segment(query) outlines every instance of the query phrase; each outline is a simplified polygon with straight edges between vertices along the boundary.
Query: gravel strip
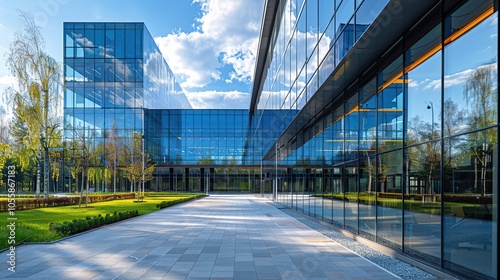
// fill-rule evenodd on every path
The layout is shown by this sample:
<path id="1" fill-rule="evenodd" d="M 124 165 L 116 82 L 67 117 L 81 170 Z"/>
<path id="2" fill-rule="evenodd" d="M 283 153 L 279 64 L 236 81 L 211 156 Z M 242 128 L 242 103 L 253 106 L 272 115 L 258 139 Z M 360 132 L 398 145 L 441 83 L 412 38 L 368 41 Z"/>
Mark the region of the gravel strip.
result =
<path id="1" fill-rule="evenodd" d="M 306 225 L 342 245 L 359 255 L 380 266 L 403 279 L 439 279 L 439 278 L 405 262 L 393 258 L 379 252 L 344 235 L 337 231 L 324 226 L 311 218 L 306 217 L 302 214 L 297 212 L 294 210 L 285 208 L 281 208 L 282 211 Z"/>

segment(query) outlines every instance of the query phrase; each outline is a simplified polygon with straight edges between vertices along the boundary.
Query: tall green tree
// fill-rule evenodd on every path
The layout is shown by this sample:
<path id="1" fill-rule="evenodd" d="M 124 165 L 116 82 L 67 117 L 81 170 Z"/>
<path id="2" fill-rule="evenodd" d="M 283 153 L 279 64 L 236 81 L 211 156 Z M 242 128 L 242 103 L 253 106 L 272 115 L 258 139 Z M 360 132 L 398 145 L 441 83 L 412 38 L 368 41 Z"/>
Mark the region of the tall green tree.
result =
<path id="1" fill-rule="evenodd" d="M 57 133 L 60 123 L 60 118 L 57 111 L 60 107 L 61 95 L 61 79 L 60 68 L 56 60 L 45 52 L 45 44 L 39 28 L 36 24 L 32 15 L 22 12 L 21 17 L 23 25 L 23 31 L 15 34 L 13 42 L 11 42 L 6 62 L 11 74 L 17 81 L 17 87 L 6 89 L 14 108 L 14 119 L 13 123 L 17 129 L 16 141 L 24 147 L 19 151 L 22 167 L 26 168 L 31 158 L 35 156 L 37 165 L 37 173 L 36 194 L 40 195 L 41 185 L 41 171 L 43 167 L 43 184 L 44 196 L 47 196 L 50 170 L 49 149 L 59 142 Z"/>
<path id="2" fill-rule="evenodd" d="M 144 151 L 143 146 L 143 142 L 142 135 L 138 133 L 133 133 L 130 138 L 130 142 L 125 149 L 129 151 L 130 156 L 129 160 L 125 169 L 125 177 L 131 182 L 134 189 L 130 190 L 133 191 L 136 189 L 140 192 L 140 183 L 150 181 L 153 177 L 153 173 L 155 169 L 155 164 L 151 160 L 148 153 Z M 134 186 L 137 182 L 137 187 Z"/>

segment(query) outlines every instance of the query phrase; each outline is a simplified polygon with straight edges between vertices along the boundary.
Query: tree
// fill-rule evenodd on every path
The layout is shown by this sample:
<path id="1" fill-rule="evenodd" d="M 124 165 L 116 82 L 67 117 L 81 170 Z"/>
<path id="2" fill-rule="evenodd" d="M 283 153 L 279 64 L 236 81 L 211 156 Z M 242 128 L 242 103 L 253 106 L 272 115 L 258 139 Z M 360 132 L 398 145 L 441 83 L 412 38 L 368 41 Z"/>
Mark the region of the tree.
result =
<path id="1" fill-rule="evenodd" d="M 130 146 L 125 149 L 130 151 L 130 160 L 125 170 L 125 177 L 131 182 L 133 187 L 137 182 L 137 190 L 141 191 L 140 190 L 140 183 L 150 181 L 153 177 L 153 173 L 155 169 L 155 164 L 151 160 L 148 154 L 144 151 L 143 147 L 143 143 L 142 135 L 138 133 L 133 133 L 131 136 L 131 141 Z"/>
<path id="2" fill-rule="evenodd" d="M 21 17 L 24 27 L 23 33 L 16 33 L 7 55 L 7 65 L 11 73 L 17 80 L 17 88 L 8 88 L 7 93 L 14 108 L 14 122 L 20 130 L 18 136 L 25 148 L 19 153 L 22 158 L 21 165 L 25 167 L 31 157 L 35 155 L 37 166 L 37 179 L 36 194 L 40 194 L 40 186 L 42 163 L 44 173 L 43 182 L 44 196 L 47 196 L 50 166 L 49 149 L 54 143 L 60 123 L 60 119 L 57 114 L 60 98 L 61 78 L 59 64 L 44 51 L 45 43 L 41 35 L 39 28 L 35 23 L 32 15 L 22 12 Z"/>
<path id="3" fill-rule="evenodd" d="M 215 161 L 209 156 L 208 156 L 205 158 L 202 157 L 198 162 L 198 165 L 212 166 L 215 165 Z"/>
<path id="4" fill-rule="evenodd" d="M 0 107 L 0 170 L 2 169 L 5 164 L 6 161 L 10 154 L 11 148 L 9 144 L 10 136 L 9 138 L 8 128 L 7 124 L 2 121 L 6 118 L 5 117 L 4 111 L 2 107 Z M 0 184 L 1 186 L 1 181 Z"/>
<path id="5" fill-rule="evenodd" d="M 468 116 L 469 126 L 469 130 L 475 130 L 482 129 L 495 124 L 498 112 L 497 109 L 498 102 L 496 81 L 498 77 L 496 67 L 496 63 L 477 67 L 469 76 L 464 87 L 464 97 L 467 102 L 470 112 Z M 488 130 L 480 130 L 476 139 L 476 144 L 470 150 L 474 166 L 474 189 L 478 191 L 478 181 L 481 181 L 481 195 L 485 195 L 487 183 L 487 165 L 493 150 L 492 143 L 496 143 L 496 130 L 486 129 Z"/>
<path id="6" fill-rule="evenodd" d="M 105 157 L 107 165 L 107 170 L 105 174 L 105 178 L 110 178 L 112 172 L 113 178 L 113 192 L 116 192 L 116 176 L 118 164 L 119 157 L 120 157 L 119 153 L 119 149 L 123 149 L 123 144 L 120 137 L 119 138 L 118 133 L 115 122 L 113 123 L 110 129 L 105 131 Z"/>
<path id="7" fill-rule="evenodd" d="M 424 143 L 415 147 L 415 149 L 410 149 L 407 160 L 408 168 L 411 166 L 414 171 L 420 169 L 423 177 L 426 178 L 427 194 L 433 194 L 437 191 L 434 185 L 436 182 L 436 176 L 438 176 L 441 155 L 440 142 L 431 140 L 439 138 L 440 127 L 439 123 L 435 123 L 425 122 L 421 116 L 417 115 L 412 118 L 408 123 L 408 127 L 410 131 L 407 142 L 409 145 L 424 142 Z"/>
<path id="8" fill-rule="evenodd" d="M 6 140 L 0 135 L 0 169 L 2 169 L 10 154 L 10 147 Z"/>

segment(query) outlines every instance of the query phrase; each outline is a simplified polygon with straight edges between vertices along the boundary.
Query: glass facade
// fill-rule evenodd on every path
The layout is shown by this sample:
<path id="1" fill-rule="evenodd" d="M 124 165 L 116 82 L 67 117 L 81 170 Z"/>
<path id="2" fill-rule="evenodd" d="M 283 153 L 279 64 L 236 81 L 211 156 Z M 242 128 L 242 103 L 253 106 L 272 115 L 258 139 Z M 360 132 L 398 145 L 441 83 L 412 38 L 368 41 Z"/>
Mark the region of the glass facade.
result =
<path id="1" fill-rule="evenodd" d="M 209 165 L 215 166 L 236 165 L 241 166 L 247 154 L 245 146 L 247 137 L 248 110 L 146 110 L 145 134 L 146 148 L 158 166 L 186 166 Z"/>
<path id="2" fill-rule="evenodd" d="M 249 114 L 247 110 L 170 110 L 145 110 L 145 146 L 152 159 L 156 164 L 155 177 L 149 187 L 158 191 L 230 191 L 249 192 L 254 190 L 250 188 L 252 177 L 253 161 L 248 153 L 247 140 Z"/>
<path id="3" fill-rule="evenodd" d="M 191 105 L 185 96 L 146 27 L 143 23 L 108 23 L 64 23 L 64 128 L 66 151 L 66 161 L 72 162 L 71 174 L 65 176 L 65 190 L 76 190 L 79 181 L 94 180 L 94 189 L 99 190 L 109 189 L 109 177 L 118 177 L 118 190 L 124 190 L 127 182 L 121 175 L 119 168 L 129 164 L 141 148 L 134 144 L 135 137 L 144 134 L 144 109 L 169 109 L 173 108 L 190 109 Z M 95 176 L 77 176 L 83 169 Z"/>
<path id="4" fill-rule="evenodd" d="M 143 23 L 68 23 L 64 24 L 65 48 L 65 114 L 66 159 L 73 173 L 65 178 L 66 188 L 71 191 L 89 181 L 98 190 L 108 190 L 112 184 L 108 178 L 117 178 L 118 190 L 128 190 L 129 183 L 120 173 L 123 168 L 134 162 L 142 149 L 156 166 L 152 180 L 146 183 L 146 191 L 237 191 L 272 196 L 275 201 L 412 257 L 436 268 L 474 279 L 497 279 L 498 243 L 498 56 L 498 0 L 441 1 L 283 0 L 266 2 L 266 8 L 275 5 L 277 13 L 265 13 L 262 31 L 270 37 L 261 38 L 255 81 L 250 110 L 193 110 Z M 100 182 L 81 170 L 90 170 L 104 178 Z"/>
<path id="5" fill-rule="evenodd" d="M 276 201 L 403 253 L 440 269 L 444 269 L 466 278 L 497 279 L 498 241 L 498 34 L 498 1 L 437 1 L 413 21 L 397 18 L 411 1 L 355 1 L 289 0 L 279 2 L 266 62 L 254 112 L 251 121 L 255 124 L 267 114 L 272 119 L 253 128 L 263 136 L 250 138 L 256 145 L 264 163 L 261 173 L 271 177 L 260 184 L 268 184 L 268 191 L 274 188 Z M 365 57 L 368 66 L 357 73 L 353 64 L 366 48 L 381 49 L 379 56 Z M 407 24 L 407 28 L 390 41 L 376 40 L 374 35 L 392 31 L 395 26 Z M 290 118 L 271 117 L 268 112 L 278 110 Z"/>

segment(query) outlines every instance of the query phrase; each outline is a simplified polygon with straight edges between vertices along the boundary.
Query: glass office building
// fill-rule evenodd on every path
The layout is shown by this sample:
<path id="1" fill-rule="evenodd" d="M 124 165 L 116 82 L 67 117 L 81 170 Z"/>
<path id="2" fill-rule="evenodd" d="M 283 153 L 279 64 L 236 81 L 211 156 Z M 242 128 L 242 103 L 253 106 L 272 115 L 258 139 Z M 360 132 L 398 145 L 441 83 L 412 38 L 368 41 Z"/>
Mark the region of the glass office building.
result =
<path id="1" fill-rule="evenodd" d="M 64 25 L 65 65 L 65 159 L 71 167 L 65 179 L 66 189 L 71 191 L 88 181 L 98 190 L 110 190 L 112 178 L 117 178 L 117 190 L 128 190 L 130 182 L 120 173 L 144 151 L 157 166 L 145 190 L 158 191 L 240 191 L 271 196 L 277 202 L 437 268 L 469 279 L 498 279 L 498 162 L 499 158 L 498 69 L 498 0 L 419 1 L 405 0 L 266 0 L 249 110 L 193 110 L 143 23 L 68 23 Z"/>
<path id="2" fill-rule="evenodd" d="M 75 175 L 85 169 L 97 176 L 89 176 L 97 190 L 108 189 L 110 178 L 118 172 L 118 190 L 124 190 L 128 182 L 120 174 L 120 169 L 130 163 L 141 149 L 133 139 L 144 135 L 144 113 L 146 109 L 190 109 L 191 106 L 149 32 L 143 23 L 64 23 L 64 124 L 66 160 L 70 162 L 72 167 L 65 177 L 65 188 L 74 191 L 79 183 L 88 179 Z"/>
<path id="3" fill-rule="evenodd" d="M 267 0 L 266 4 L 254 79 L 250 115 L 257 136 L 249 139 L 263 163 L 262 177 L 274 192 L 276 201 L 433 266 L 471 279 L 498 279 L 498 91 L 498 1 L 485 0 L 453 1 L 284 0 L 280 1 Z M 283 111 L 264 124 L 259 122 L 268 111 Z M 293 117 L 281 119 L 278 115 L 288 115 Z"/>
<path id="4" fill-rule="evenodd" d="M 145 110 L 145 137 L 146 149 L 156 166 L 154 179 L 149 183 L 149 189 L 157 191 L 193 191 L 197 192 L 214 191 L 227 191 L 250 192 L 250 171 L 252 167 L 248 161 L 247 140 L 248 110 L 173 110 L 149 110 Z"/>

